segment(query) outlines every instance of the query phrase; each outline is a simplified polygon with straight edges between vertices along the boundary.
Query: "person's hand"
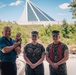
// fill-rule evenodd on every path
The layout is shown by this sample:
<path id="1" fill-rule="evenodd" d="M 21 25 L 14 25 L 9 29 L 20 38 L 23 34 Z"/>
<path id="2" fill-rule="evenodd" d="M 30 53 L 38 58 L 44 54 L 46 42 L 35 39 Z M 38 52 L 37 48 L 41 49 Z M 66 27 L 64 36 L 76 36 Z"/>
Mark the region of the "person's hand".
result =
<path id="1" fill-rule="evenodd" d="M 16 42 L 13 44 L 14 48 L 16 48 L 20 43 L 21 42 Z"/>
<path id="2" fill-rule="evenodd" d="M 51 65 L 54 69 L 54 63 L 51 63 Z"/>
<path id="3" fill-rule="evenodd" d="M 54 68 L 57 69 L 58 68 L 58 64 L 56 63 L 54 63 Z"/>
<path id="4" fill-rule="evenodd" d="M 36 66 L 36 64 L 31 64 L 30 66 L 33 70 Z"/>
<path id="5" fill-rule="evenodd" d="M 58 64 L 56 63 L 52 63 L 51 66 L 55 69 L 59 68 L 58 67 Z"/>

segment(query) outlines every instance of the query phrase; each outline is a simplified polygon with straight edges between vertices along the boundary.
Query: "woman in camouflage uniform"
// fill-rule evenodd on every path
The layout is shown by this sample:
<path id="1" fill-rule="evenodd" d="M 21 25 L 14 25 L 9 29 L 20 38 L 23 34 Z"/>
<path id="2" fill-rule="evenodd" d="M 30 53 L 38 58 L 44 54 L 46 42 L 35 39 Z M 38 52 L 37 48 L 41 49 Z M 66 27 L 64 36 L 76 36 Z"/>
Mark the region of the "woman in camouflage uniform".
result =
<path id="1" fill-rule="evenodd" d="M 54 42 L 49 45 L 48 46 L 46 49 L 46 59 L 49 64 L 50 70 L 50 75 L 67 75 L 66 62 L 68 60 L 69 54 L 68 48 L 64 43 L 60 42 L 60 40 L 59 31 L 55 30 L 52 32 L 53 41 Z"/>
<path id="2" fill-rule="evenodd" d="M 33 31 L 31 34 L 32 43 L 27 44 L 24 48 L 24 58 L 26 62 L 26 67 L 25 71 L 26 75 L 44 75 L 44 65 L 43 67 L 44 54 L 45 50 L 43 46 L 37 42 L 38 38 L 38 32 L 37 31 Z"/>

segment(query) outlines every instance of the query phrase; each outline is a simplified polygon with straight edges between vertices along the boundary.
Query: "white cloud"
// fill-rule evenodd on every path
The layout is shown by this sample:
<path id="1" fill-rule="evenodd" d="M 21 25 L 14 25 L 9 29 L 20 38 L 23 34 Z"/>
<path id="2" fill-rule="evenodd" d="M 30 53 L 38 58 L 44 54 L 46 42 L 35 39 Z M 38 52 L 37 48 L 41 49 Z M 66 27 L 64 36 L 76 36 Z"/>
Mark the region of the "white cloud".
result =
<path id="1" fill-rule="evenodd" d="M 59 13 L 56 15 L 63 16 L 68 15 L 65 13 Z"/>
<path id="2" fill-rule="evenodd" d="M 59 4 L 59 8 L 64 9 L 68 9 L 71 8 L 67 6 L 69 6 L 69 3 L 64 3 L 60 5 Z"/>
<path id="3" fill-rule="evenodd" d="M 0 9 L 6 6 L 7 5 L 2 5 L 1 4 Z"/>
<path id="4" fill-rule="evenodd" d="M 13 2 L 8 5 L 11 6 L 17 6 L 21 4 L 22 3 L 24 2 L 22 0 L 18 0 L 15 2 Z"/>

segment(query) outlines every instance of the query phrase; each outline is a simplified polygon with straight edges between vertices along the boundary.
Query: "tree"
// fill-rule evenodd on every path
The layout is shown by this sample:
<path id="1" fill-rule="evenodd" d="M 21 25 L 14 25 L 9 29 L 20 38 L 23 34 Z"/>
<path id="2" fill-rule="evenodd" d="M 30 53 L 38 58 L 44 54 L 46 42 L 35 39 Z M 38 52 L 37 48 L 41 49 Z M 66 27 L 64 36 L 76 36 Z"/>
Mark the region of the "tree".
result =
<path id="1" fill-rule="evenodd" d="M 62 34 L 64 38 L 69 38 L 68 33 L 69 35 L 69 26 L 65 19 L 63 20 L 62 29 Z"/>
<path id="2" fill-rule="evenodd" d="M 73 16 L 73 18 L 76 18 L 76 0 L 74 0 L 70 3 L 70 7 L 73 7 L 71 9 Z"/>

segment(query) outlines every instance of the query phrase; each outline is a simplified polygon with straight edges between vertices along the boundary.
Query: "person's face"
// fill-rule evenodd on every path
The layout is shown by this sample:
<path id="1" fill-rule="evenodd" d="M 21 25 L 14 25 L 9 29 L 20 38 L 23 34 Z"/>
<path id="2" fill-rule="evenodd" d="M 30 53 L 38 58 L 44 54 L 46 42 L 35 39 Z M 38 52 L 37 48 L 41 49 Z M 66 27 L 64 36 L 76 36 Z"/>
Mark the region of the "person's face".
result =
<path id="1" fill-rule="evenodd" d="M 20 33 L 19 35 L 18 33 L 16 36 L 16 39 L 20 39 L 21 37 Z"/>
<path id="2" fill-rule="evenodd" d="M 38 36 L 36 35 L 32 35 L 31 39 L 32 37 L 32 41 L 37 41 L 38 40 Z"/>
<path id="3" fill-rule="evenodd" d="M 58 42 L 60 38 L 60 36 L 58 35 L 53 35 L 52 37 L 54 42 Z"/>
<path id="4" fill-rule="evenodd" d="M 5 28 L 2 32 L 3 36 L 7 37 L 5 38 L 10 38 L 11 34 L 11 29 L 9 28 Z"/>

